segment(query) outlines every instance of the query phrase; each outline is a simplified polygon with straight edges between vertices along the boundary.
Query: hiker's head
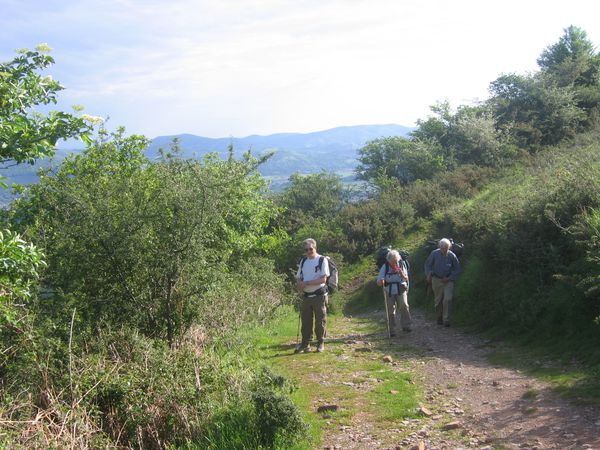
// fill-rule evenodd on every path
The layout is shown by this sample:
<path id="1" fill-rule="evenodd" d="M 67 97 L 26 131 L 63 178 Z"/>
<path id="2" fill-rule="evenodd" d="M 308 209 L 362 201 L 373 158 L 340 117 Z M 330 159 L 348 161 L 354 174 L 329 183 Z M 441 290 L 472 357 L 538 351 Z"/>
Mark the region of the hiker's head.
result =
<path id="1" fill-rule="evenodd" d="M 307 238 L 309 239 L 305 239 L 302 243 L 304 252 L 309 256 L 316 254 L 317 248 L 317 244 L 315 240 L 311 238 Z"/>
<path id="2" fill-rule="evenodd" d="M 447 253 L 451 246 L 451 243 L 449 239 L 445 238 L 444 238 L 439 241 L 439 247 L 441 251 L 444 255 Z"/>
<path id="3" fill-rule="evenodd" d="M 390 250 L 387 254 L 386 259 L 388 262 L 389 263 L 397 263 L 400 261 L 401 257 L 398 251 L 396 250 Z"/>

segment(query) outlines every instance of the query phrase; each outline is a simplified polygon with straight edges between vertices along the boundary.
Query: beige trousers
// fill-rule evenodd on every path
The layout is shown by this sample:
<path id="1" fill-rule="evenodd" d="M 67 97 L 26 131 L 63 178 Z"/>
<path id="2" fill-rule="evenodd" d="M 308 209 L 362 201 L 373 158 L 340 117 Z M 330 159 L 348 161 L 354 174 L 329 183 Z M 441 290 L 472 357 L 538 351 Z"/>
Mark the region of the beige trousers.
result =
<path id="1" fill-rule="evenodd" d="M 400 324 L 403 330 L 409 328 L 412 322 L 407 297 L 407 291 L 402 292 L 404 293 L 390 295 L 386 292 L 385 294 L 386 298 L 388 315 L 389 327 L 391 333 L 395 334 L 397 331 L 397 322 L 398 310 L 400 317 Z"/>
<path id="2" fill-rule="evenodd" d="M 439 278 L 432 276 L 432 288 L 434 295 L 434 300 L 436 315 L 438 321 L 449 322 L 449 316 L 450 316 L 453 293 L 454 281 L 449 281 L 445 283 Z"/>

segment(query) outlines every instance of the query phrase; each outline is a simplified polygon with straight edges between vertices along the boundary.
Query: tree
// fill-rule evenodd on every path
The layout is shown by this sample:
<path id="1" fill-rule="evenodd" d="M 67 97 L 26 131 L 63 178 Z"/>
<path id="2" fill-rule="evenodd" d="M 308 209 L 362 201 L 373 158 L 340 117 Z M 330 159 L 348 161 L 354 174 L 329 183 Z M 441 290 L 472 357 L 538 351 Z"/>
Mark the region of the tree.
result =
<path id="1" fill-rule="evenodd" d="M 573 88 L 577 106 L 587 114 L 587 120 L 582 120 L 582 124 L 587 127 L 594 123 L 600 113 L 600 55 L 595 52 L 593 44 L 587 36 L 586 32 L 574 25 L 564 29 L 564 33 L 558 42 L 546 48 L 538 59 L 538 63 L 544 73 L 551 77 L 558 86 Z"/>
<path id="2" fill-rule="evenodd" d="M 203 161 L 183 160 L 174 155 L 167 155 L 159 162 L 152 163 L 142 154 L 149 142 L 142 136 L 127 136 L 122 128 L 111 135 L 101 133 L 100 138 L 83 153 L 67 158 L 55 173 L 42 176 L 39 184 L 31 187 L 18 202 L 15 209 L 15 221 L 21 224 L 33 241 L 45 249 L 49 265 L 44 282 L 56 293 L 56 303 L 73 303 L 79 315 L 93 332 L 105 325 L 133 327 L 152 337 L 165 340 L 174 346 L 196 320 L 211 320 L 211 294 L 218 289 L 232 289 L 230 273 L 248 270 L 236 266 L 260 253 L 264 230 L 277 210 L 264 194 L 264 182 L 255 171 L 256 163 L 249 154 L 241 160 L 220 160 L 216 154 L 207 155 Z M 238 311 L 254 299 L 236 299 L 238 303 L 229 307 L 229 311 Z"/>
<path id="3" fill-rule="evenodd" d="M 572 86 L 561 87 L 549 76 L 544 73 L 540 73 L 530 76 L 524 76 L 513 74 L 503 75 L 490 84 L 490 91 L 492 95 L 487 102 L 492 111 L 498 127 L 509 132 L 517 145 L 527 149 L 531 152 L 537 152 L 542 146 L 554 145 L 569 137 L 573 136 L 580 128 L 582 122 L 585 118 L 585 112 L 577 106 L 576 93 Z"/>
<path id="4" fill-rule="evenodd" d="M 11 161 L 16 164 L 25 162 L 32 163 L 37 159 L 52 154 L 57 140 L 73 137 L 88 139 L 91 126 L 84 118 L 59 111 L 52 111 L 44 115 L 35 110 L 36 106 L 57 103 L 57 93 L 64 88 L 49 76 L 42 76 L 38 72 L 53 64 L 54 60 L 47 54 L 50 49 L 45 45 L 39 45 L 35 51 L 23 50 L 13 60 L 0 64 L 0 164 Z M 44 264 L 42 252 L 24 241 L 21 236 L 9 230 L 0 232 L 0 336 L 7 353 L 3 352 L 3 360 L 0 367 L 8 361 L 8 357 L 19 353 L 15 340 L 26 335 L 23 330 L 28 323 L 27 307 L 36 294 L 35 283 L 38 277 L 38 271 Z M 0 185 L 4 186 L 0 177 Z"/>
<path id="5" fill-rule="evenodd" d="M 460 108 L 456 116 L 454 128 L 455 138 L 455 148 L 453 152 L 459 164 L 472 164 L 485 167 L 498 167 L 511 160 L 516 154 L 515 146 L 510 144 L 510 137 L 507 131 L 496 127 L 496 122 L 491 112 L 486 108 L 477 108 L 465 107 Z"/>
<path id="6" fill-rule="evenodd" d="M 32 164 L 35 160 L 53 154 L 57 140 L 74 137 L 89 140 L 90 126 L 86 119 L 95 120 L 90 116 L 79 117 L 60 111 L 51 111 L 44 116 L 35 110 L 38 105 L 57 104 L 57 93 L 64 88 L 50 76 L 43 76 L 38 72 L 53 64 L 55 60 L 47 54 L 51 50 L 45 45 L 39 45 L 35 51 L 21 50 L 19 56 L 6 63 L 0 63 L 0 163 L 11 161 L 18 163 L 26 162 Z"/>
<path id="7" fill-rule="evenodd" d="M 538 58 L 537 63 L 543 71 L 552 72 L 559 78 L 561 86 L 573 83 L 580 84 L 584 84 L 595 83 L 593 69 L 597 72 L 598 67 L 593 68 L 596 57 L 593 44 L 589 39 L 585 31 L 572 25 L 565 29 L 563 34 L 558 42 L 547 47 Z"/>
<path id="8" fill-rule="evenodd" d="M 402 137 L 388 137 L 374 140 L 369 142 L 358 151 L 359 155 L 358 159 L 359 163 L 356 169 L 357 178 L 368 181 L 382 188 L 386 183 L 385 179 L 397 179 L 402 184 L 407 184 L 418 179 L 429 179 L 444 168 L 445 163 L 438 144 L 432 140 L 410 139 Z"/>
<path id="9" fill-rule="evenodd" d="M 292 174 L 289 179 L 290 184 L 277 198 L 277 203 L 285 209 L 281 217 L 282 226 L 289 232 L 294 233 L 301 227 L 313 221 L 318 218 L 326 221 L 336 215 L 347 201 L 348 194 L 339 176 L 333 173 L 323 172 L 305 175 L 297 173 Z"/>

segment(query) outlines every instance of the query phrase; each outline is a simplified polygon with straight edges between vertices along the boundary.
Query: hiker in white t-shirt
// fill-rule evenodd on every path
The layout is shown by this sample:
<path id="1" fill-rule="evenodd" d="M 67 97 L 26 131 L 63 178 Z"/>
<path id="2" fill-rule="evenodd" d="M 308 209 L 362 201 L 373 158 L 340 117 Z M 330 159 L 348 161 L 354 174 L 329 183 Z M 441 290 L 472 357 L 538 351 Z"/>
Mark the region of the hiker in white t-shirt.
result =
<path id="1" fill-rule="evenodd" d="M 300 309 L 302 342 L 296 348 L 296 353 L 309 351 L 314 319 L 314 330 L 317 340 L 317 352 L 322 352 L 324 348 L 324 339 L 325 335 L 327 298 L 328 292 L 326 282 L 327 278 L 330 274 L 328 259 L 318 254 L 316 241 L 312 239 L 307 239 L 302 242 L 305 255 L 300 262 L 296 276 L 298 291 L 303 297 Z"/>

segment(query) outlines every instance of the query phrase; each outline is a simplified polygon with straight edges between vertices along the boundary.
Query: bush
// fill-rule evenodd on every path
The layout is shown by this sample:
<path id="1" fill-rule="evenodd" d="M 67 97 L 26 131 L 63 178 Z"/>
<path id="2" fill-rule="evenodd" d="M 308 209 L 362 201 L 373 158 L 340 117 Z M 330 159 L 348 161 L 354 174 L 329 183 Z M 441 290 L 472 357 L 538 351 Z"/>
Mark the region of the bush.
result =
<path id="1" fill-rule="evenodd" d="M 418 181 L 406 188 L 404 196 L 407 202 L 415 209 L 415 216 L 425 218 L 432 217 L 436 211 L 445 211 L 449 207 L 477 194 L 484 186 L 488 184 L 494 175 L 494 171 L 490 168 L 471 165 L 463 165 L 452 171 L 441 173 L 434 180 Z"/>
<path id="2" fill-rule="evenodd" d="M 92 328 L 104 323 L 132 326 L 151 336 L 165 340 L 174 346 L 205 310 L 213 289 L 226 267 L 262 249 L 264 231 L 277 210 L 263 194 L 264 184 L 255 172 L 256 162 L 248 156 L 243 160 L 220 160 L 214 155 L 207 156 L 204 161 L 186 161 L 168 156 L 158 163 L 151 163 L 141 154 L 148 141 L 140 136 L 126 137 L 121 130 L 111 136 L 101 134 L 100 141 L 80 155 L 67 159 L 53 176 L 41 176 L 40 184 L 31 187 L 15 207 L 14 220 L 46 252 L 49 266 L 45 281 L 56 292 L 55 301 L 73 300 L 82 316 Z"/>
<path id="3" fill-rule="evenodd" d="M 525 332 L 545 326 L 568 333 L 575 322 L 582 328 L 589 327 L 592 318 L 597 316 L 597 307 L 586 306 L 582 291 L 563 289 L 568 285 L 582 289 L 591 288 L 587 293 L 590 299 L 594 298 L 595 272 L 598 262 L 594 259 L 595 211 L 600 203 L 600 185 L 596 179 L 600 162 L 600 147 L 596 144 L 551 149 L 533 159 L 520 169 L 514 169 L 463 204 L 454 204 L 437 217 L 437 223 L 444 231 L 467 242 L 469 249 L 469 259 L 457 288 L 457 314 L 469 322 L 477 322 L 483 326 L 502 325 L 516 332 Z M 570 326 L 563 318 L 570 314 Z"/>
<path id="4" fill-rule="evenodd" d="M 0 420 L 13 424 L 9 433 L 0 433 L 0 445 L 15 448 L 24 447 L 137 448 L 160 449 L 169 447 L 228 448 L 271 448 L 291 442 L 301 437 L 305 428 L 296 409 L 287 396 L 292 388 L 283 377 L 265 373 L 242 362 L 239 352 L 232 354 L 214 347 L 197 348 L 187 344 L 172 350 L 164 343 L 150 339 L 137 332 L 123 328 L 115 331 L 104 330 L 96 340 L 88 340 L 77 335 L 78 330 L 75 325 L 72 341 L 66 343 L 49 336 L 39 336 L 37 363 L 12 368 L 0 391 Z"/>
<path id="5" fill-rule="evenodd" d="M 352 262 L 357 260 L 361 256 L 365 256 L 370 254 L 383 244 L 395 241 L 412 224 L 413 216 L 413 208 L 403 200 L 402 191 L 388 190 L 381 193 L 378 198 L 346 207 L 340 214 L 338 219 L 343 238 L 338 244 L 345 259 Z M 345 253 L 343 246 L 354 251 Z"/>

